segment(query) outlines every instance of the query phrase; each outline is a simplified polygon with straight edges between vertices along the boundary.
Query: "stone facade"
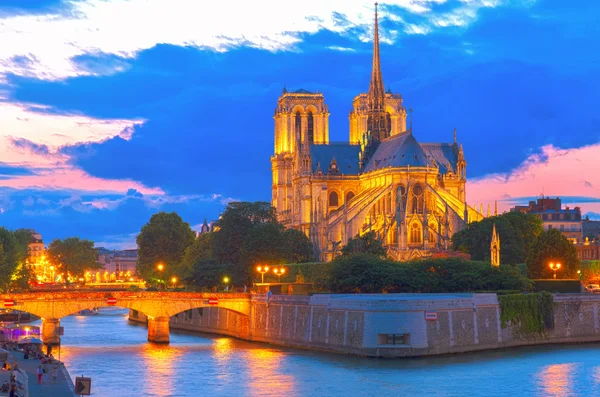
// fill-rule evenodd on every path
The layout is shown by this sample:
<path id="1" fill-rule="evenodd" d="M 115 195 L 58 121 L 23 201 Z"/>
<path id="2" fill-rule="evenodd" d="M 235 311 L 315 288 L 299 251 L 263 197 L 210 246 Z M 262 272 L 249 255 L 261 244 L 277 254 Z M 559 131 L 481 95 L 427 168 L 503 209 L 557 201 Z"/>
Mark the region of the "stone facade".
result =
<path id="1" fill-rule="evenodd" d="M 457 353 L 538 344 L 593 342 L 600 342 L 600 326 L 598 313 L 600 309 L 600 296 L 588 294 L 555 295 L 554 326 L 545 336 L 516 334 L 512 327 L 502 328 L 500 321 L 500 309 L 496 294 L 391 294 L 387 295 L 336 295 L 294 296 L 272 296 L 268 303 L 264 295 L 253 295 L 251 303 L 250 316 L 217 307 L 190 310 L 171 317 L 170 328 L 228 335 L 247 340 L 264 342 L 277 345 L 377 357 L 410 357 Z M 133 321 L 146 322 L 145 315 L 132 311 L 129 318 Z"/>
<path id="2" fill-rule="evenodd" d="M 311 239 L 321 260 L 330 260 L 350 238 L 374 231 L 387 248 L 390 256 L 398 260 L 407 260 L 430 255 L 448 248 L 452 234 L 464 227 L 466 223 L 484 218 L 481 213 L 466 203 L 466 162 L 462 145 L 457 142 L 455 130 L 453 142 L 439 143 L 419 143 L 413 133 L 412 123 L 407 124 L 407 112 L 401 95 L 384 89 L 379 56 L 377 13 L 375 19 L 372 75 L 368 93 L 359 94 L 354 100 L 349 119 L 349 142 L 329 142 L 329 110 L 323 94 L 302 89 L 291 91 L 284 89 L 278 100 L 274 115 L 274 153 L 271 158 L 272 170 L 272 205 L 276 210 L 279 221 L 287 227 L 301 230 Z"/>

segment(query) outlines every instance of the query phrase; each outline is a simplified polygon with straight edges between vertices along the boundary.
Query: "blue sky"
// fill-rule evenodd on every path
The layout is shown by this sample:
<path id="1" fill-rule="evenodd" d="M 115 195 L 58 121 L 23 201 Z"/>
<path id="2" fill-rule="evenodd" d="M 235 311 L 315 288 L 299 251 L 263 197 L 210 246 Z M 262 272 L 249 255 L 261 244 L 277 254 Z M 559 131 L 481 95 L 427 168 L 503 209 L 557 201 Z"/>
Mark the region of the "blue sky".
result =
<path id="1" fill-rule="evenodd" d="M 273 110 L 283 87 L 323 91 L 330 110 L 330 140 L 348 140 L 348 113 L 354 96 L 368 89 L 371 65 L 373 4 L 351 0 L 290 2 L 256 1 L 207 2 L 188 0 L 95 0 L 63 1 L 1 0 L 0 11 L 0 224 L 10 228 L 36 228 L 47 240 L 78 235 L 111 247 L 133 247 L 136 233 L 155 211 L 177 211 L 191 226 L 215 218 L 230 200 L 270 200 L 270 158 L 273 148 Z M 380 2 L 383 83 L 404 96 L 405 105 L 413 109 L 413 133 L 422 142 L 451 141 L 454 127 L 465 150 L 468 166 L 468 202 L 473 205 L 500 200 L 501 210 L 540 194 L 559 196 L 594 217 L 600 214 L 600 116 L 595 106 L 600 102 L 600 52 L 596 51 L 600 32 L 594 16 L 600 15 L 600 4 L 594 1 L 522 0 L 400 0 Z"/>

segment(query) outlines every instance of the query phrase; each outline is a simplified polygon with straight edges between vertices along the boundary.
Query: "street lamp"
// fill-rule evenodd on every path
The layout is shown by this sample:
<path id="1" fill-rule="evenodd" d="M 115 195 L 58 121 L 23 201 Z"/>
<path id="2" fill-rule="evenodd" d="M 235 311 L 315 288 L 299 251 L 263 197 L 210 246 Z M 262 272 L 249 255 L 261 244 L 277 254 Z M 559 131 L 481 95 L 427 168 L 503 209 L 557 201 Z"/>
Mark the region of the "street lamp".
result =
<path id="1" fill-rule="evenodd" d="M 172 277 L 171 280 L 173 287 L 173 289 L 175 289 L 175 285 L 177 281 L 177 278 L 176 277 Z"/>
<path id="2" fill-rule="evenodd" d="M 285 272 L 285 268 L 283 267 L 279 268 L 274 268 L 273 271 L 278 278 L 278 282 L 280 282 L 280 278 Z"/>
<path id="3" fill-rule="evenodd" d="M 549 266 L 552 271 L 553 269 L 554 273 L 553 278 L 556 279 L 556 271 L 560 269 L 561 268 L 561 264 L 560 263 L 556 263 L 550 262 Z"/>
<path id="4" fill-rule="evenodd" d="M 224 276 L 223 278 L 223 282 L 225 285 L 225 289 L 227 292 L 228 288 L 228 283 L 230 282 L 230 278 L 228 276 Z"/>
<path id="5" fill-rule="evenodd" d="M 260 273 L 261 273 L 261 283 L 264 283 L 264 274 L 268 272 L 269 268 L 268 266 L 257 266 L 256 270 Z"/>
<path id="6" fill-rule="evenodd" d="M 164 264 L 160 263 L 158 263 L 156 267 L 159 272 L 161 272 L 161 276 L 159 277 L 159 281 L 163 282 L 162 281 L 162 271 L 163 271 L 165 267 Z M 166 290 L 166 287 L 165 288 Z"/>

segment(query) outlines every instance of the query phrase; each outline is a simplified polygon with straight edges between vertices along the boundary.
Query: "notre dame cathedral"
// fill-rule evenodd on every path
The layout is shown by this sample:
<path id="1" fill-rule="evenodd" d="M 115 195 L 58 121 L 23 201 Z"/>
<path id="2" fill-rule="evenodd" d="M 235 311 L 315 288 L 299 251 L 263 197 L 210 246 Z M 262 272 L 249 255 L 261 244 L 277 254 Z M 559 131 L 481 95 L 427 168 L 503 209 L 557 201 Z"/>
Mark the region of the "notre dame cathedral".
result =
<path id="1" fill-rule="evenodd" d="M 457 141 L 455 131 L 453 143 L 421 143 L 417 141 L 411 124 L 407 126 L 407 112 L 401 95 L 385 90 L 380 65 L 378 19 L 376 8 L 375 13 L 372 74 L 368 92 L 355 96 L 349 117 L 350 125 L 349 142 L 330 142 L 328 121 L 329 111 L 323 95 L 301 89 L 294 91 L 284 90 L 278 101 L 275 111 L 275 150 L 272 159 L 272 203 L 276 210 L 280 221 L 287 227 L 303 231 L 313 242 L 321 260 L 331 260 L 348 240 L 356 235 L 374 231 L 387 247 L 389 255 L 397 260 L 407 260 L 431 255 L 437 251 L 448 249 L 451 235 L 470 221 L 481 220 L 484 214 L 466 204 L 466 161 L 462 146 Z"/>

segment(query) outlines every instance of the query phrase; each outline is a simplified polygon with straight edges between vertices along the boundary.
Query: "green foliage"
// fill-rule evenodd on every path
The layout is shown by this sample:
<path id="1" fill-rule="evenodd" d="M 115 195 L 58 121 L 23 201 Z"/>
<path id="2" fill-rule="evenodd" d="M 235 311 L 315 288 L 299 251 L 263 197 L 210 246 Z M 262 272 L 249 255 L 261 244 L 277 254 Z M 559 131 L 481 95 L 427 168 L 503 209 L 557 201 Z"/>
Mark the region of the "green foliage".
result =
<path id="1" fill-rule="evenodd" d="M 31 230 L 25 229 L 18 229 L 13 232 L 17 244 L 17 248 L 18 262 L 25 262 L 29 254 L 29 245 L 32 241 L 32 234 Z"/>
<path id="2" fill-rule="evenodd" d="M 473 260 L 490 261 L 490 246 L 493 226 L 495 223 L 501 242 L 501 263 L 516 264 L 524 262 L 531 247 L 536 238 L 543 230 L 541 221 L 537 216 L 515 212 L 511 212 L 502 215 L 486 218 L 482 221 L 470 223 L 466 228 L 452 235 L 452 249 L 470 254 Z"/>
<path id="3" fill-rule="evenodd" d="M 580 265 L 576 250 L 572 243 L 558 230 L 554 229 L 550 229 L 541 233 L 536 239 L 531 247 L 526 262 L 528 270 L 528 277 L 534 279 L 553 278 L 554 273 L 549 266 L 549 262 L 560 263 L 562 267 L 556 273 L 558 278 L 574 278 L 578 276 L 576 271 L 580 269 Z"/>
<path id="4" fill-rule="evenodd" d="M 286 271 L 285 275 L 281 277 L 281 282 L 295 282 L 298 275 L 301 275 L 305 282 L 309 283 L 313 283 L 315 288 L 322 291 L 329 290 L 332 283 L 332 269 L 335 263 L 331 262 L 307 262 L 309 263 L 285 264 Z M 277 277 L 273 275 L 269 275 L 265 274 L 265 281 L 276 281 Z"/>
<path id="5" fill-rule="evenodd" d="M 7 291 L 11 282 L 12 276 L 18 266 L 19 260 L 21 257 L 18 243 L 15 237 L 14 233 L 0 226 L 0 289 L 3 291 Z"/>
<path id="6" fill-rule="evenodd" d="M 291 229 L 284 230 L 284 238 L 287 249 L 286 258 L 289 263 L 301 263 L 313 261 L 315 257 L 313 245 L 306 235 L 299 230 Z"/>
<path id="7" fill-rule="evenodd" d="M 199 235 L 190 246 L 185 249 L 184 255 L 181 264 L 182 269 L 184 269 L 184 273 L 189 275 L 193 272 L 194 266 L 198 261 L 208 259 L 212 257 L 212 244 L 214 233 L 204 233 Z"/>
<path id="8" fill-rule="evenodd" d="M 240 264 L 241 260 L 241 250 L 245 240 L 251 228 L 256 225 L 261 224 L 276 224 L 277 222 L 275 211 L 271 204 L 266 202 L 230 202 L 217 223 L 213 243 L 213 255 L 215 260 L 220 263 L 225 263 Z"/>
<path id="9" fill-rule="evenodd" d="M 327 290 L 340 293 L 350 293 L 357 292 L 366 293 L 399 292 L 413 293 L 418 292 L 429 293 L 483 291 L 526 291 L 532 288 L 530 281 L 521 275 L 518 269 L 512 265 L 501 265 L 498 269 L 485 262 L 467 261 L 458 258 L 436 259 L 408 262 L 397 262 L 365 254 L 341 257 L 330 263 L 310 263 L 294 265 L 286 265 L 288 272 L 282 281 L 293 282 L 296 275 L 301 272 L 307 282 L 314 282 L 318 290 Z"/>
<path id="10" fill-rule="evenodd" d="M 211 259 L 201 259 L 194 265 L 193 270 L 189 276 L 184 279 L 185 283 L 201 288 L 209 288 L 214 286 L 223 285 L 223 279 L 225 275 L 230 277 L 230 284 L 234 284 L 243 282 L 243 280 L 236 279 L 231 277 L 234 272 L 234 266 L 230 264 L 220 264 Z"/>
<path id="11" fill-rule="evenodd" d="M 600 261 L 596 260 L 587 260 L 585 261 L 581 261 L 580 265 L 581 271 L 581 278 L 584 282 L 588 282 L 593 281 L 600 279 Z"/>
<path id="12" fill-rule="evenodd" d="M 347 244 L 341 249 L 342 256 L 346 257 L 358 254 L 369 254 L 377 257 L 384 258 L 388 255 L 382 243 L 377 237 L 376 232 L 368 232 L 361 236 L 357 235 L 349 240 Z"/>
<path id="13" fill-rule="evenodd" d="M 16 288 L 22 290 L 26 290 L 30 287 L 31 283 L 35 281 L 35 275 L 31 267 L 25 264 L 25 262 L 19 262 L 16 269 L 11 278 L 12 280 L 12 285 Z"/>
<path id="14" fill-rule="evenodd" d="M 285 263 L 310 260 L 313 256 L 312 242 L 302 233 L 294 230 L 287 230 L 277 221 L 274 210 L 268 202 L 235 202 L 229 204 L 216 225 L 217 230 L 213 233 L 212 250 L 213 258 L 217 263 L 234 265 L 230 276 L 238 282 L 246 284 L 250 282 L 254 273 L 252 269 L 256 265 L 279 265 Z"/>
<path id="15" fill-rule="evenodd" d="M 150 219 L 142 228 L 137 238 L 138 252 L 138 260 L 136 268 L 139 275 L 147 281 L 168 280 L 174 276 L 180 278 L 186 277 L 186 269 L 182 265 L 185 250 L 194 242 L 195 234 L 187 223 L 176 213 L 159 212 L 153 215 Z M 158 272 L 156 268 L 158 263 L 164 264 L 164 271 Z"/>
<path id="16" fill-rule="evenodd" d="M 83 277 L 86 270 L 93 270 L 102 267 L 96 260 L 97 252 L 92 241 L 75 237 L 71 237 L 63 240 L 59 239 L 52 241 L 47 250 L 49 261 L 57 268 L 57 274 L 62 274 L 64 280 L 68 281 L 67 274 L 69 274 L 75 279 Z"/>
<path id="17" fill-rule="evenodd" d="M 498 300 L 501 308 L 501 325 L 505 329 L 510 323 L 513 327 L 514 334 L 533 334 L 544 335 L 548 329 L 553 328 L 553 295 L 547 292 L 530 294 L 515 294 L 498 296 Z"/>

